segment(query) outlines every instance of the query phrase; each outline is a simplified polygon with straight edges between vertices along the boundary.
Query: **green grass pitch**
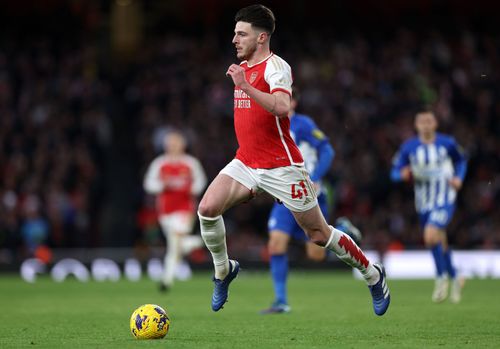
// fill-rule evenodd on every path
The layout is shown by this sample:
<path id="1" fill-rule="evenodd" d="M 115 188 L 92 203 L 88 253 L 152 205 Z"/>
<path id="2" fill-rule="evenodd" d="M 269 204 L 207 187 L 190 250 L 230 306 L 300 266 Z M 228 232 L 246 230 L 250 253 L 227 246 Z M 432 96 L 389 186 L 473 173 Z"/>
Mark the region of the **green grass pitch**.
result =
<path id="1" fill-rule="evenodd" d="M 139 282 L 98 282 L 80 283 L 72 279 L 58 284 L 43 276 L 34 284 L 28 284 L 13 276 L 0 276 L 0 348 L 254 348 L 500 348 L 500 281 L 471 279 L 466 283 L 462 303 L 455 305 L 448 302 L 434 304 L 429 300 L 433 284 L 432 280 L 416 281 L 390 280 L 392 303 L 386 316 L 378 317 L 373 314 L 369 292 L 363 282 L 354 279 L 347 273 L 307 272 L 291 271 L 289 289 L 292 313 L 262 316 L 257 313 L 272 301 L 271 281 L 268 274 L 244 271 L 232 285 L 229 300 L 224 309 L 217 313 L 210 311 L 210 300 L 212 288 L 211 277 L 208 273 L 196 273 L 192 281 L 178 282 L 169 294 L 160 294 L 153 282 L 145 279 Z M 138 341 L 129 333 L 129 318 L 134 308 L 145 303 L 156 303 L 165 308 L 173 320 L 166 339 Z"/>

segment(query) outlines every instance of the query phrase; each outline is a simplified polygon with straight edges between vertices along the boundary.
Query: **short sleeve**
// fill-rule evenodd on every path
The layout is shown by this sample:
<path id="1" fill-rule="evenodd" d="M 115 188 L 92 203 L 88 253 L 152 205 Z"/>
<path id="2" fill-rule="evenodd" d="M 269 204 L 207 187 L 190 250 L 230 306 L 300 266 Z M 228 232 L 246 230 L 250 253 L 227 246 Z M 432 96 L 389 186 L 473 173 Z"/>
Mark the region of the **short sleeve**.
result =
<path id="1" fill-rule="evenodd" d="M 287 62 L 274 54 L 267 62 L 265 71 L 264 75 L 265 81 L 269 84 L 270 88 L 270 93 L 281 91 L 286 93 L 290 95 L 292 94 L 292 76 L 291 69 Z"/>
<path id="2" fill-rule="evenodd" d="M 145 191 L 150 194 L 158 194 L 162 192 L 164 187 L 164 184 L 160 177 L 161 166 L 162 166 L 164 160 L 163 156 L 158 157 L 150 164 L 144 177 L 143 184 Z"/>
<path id="3" fill-rule="evenodd" d="M 328 138 L 326 136 L 318 127 L 314 121 L 310 118 L 304 118 L 301 125 L 303 139 L 310 144 L 317 148 L 323 143 L 328 142 Z"/>

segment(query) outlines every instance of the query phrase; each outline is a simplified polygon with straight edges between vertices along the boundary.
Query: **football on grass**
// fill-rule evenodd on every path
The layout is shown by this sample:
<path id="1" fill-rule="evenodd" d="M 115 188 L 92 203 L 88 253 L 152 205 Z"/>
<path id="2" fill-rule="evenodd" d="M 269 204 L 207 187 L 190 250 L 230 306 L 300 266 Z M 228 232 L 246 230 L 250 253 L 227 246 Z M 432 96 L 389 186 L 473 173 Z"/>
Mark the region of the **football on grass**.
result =
<path id="1" fill-rule="evenodd" d="M 145 304 L 137 308 L 132 314 L 130 321 L 130 329 L 133 336 L 138 339 L 160 339 L 165 337 L 169 330 L 170 324 L 170 320 L 165 310 L 160 306 L 153 304 Z"/>

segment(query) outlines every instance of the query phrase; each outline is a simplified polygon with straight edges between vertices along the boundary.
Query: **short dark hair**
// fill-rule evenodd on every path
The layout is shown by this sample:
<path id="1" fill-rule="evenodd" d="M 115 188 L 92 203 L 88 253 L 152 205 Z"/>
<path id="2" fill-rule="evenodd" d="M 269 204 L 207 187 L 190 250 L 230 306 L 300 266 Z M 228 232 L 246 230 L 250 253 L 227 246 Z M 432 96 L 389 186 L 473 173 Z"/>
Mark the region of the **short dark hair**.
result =
<path id="1" fill-rule="evenodd" d="M 415 115 L 427 113 L 434 114 L 435 116 L 435 109 L 433 105 L 427 104 L 422 104 L 418 106 L 415 112 Z"/>
<path id="2" fill-rule="evenodd" d="M 275 28 L 275 17 L 272 11 L 267 7 L 263 5 L 259 4 L 254 4 L 241 9 L 236 13 L 235 17 L 235 21 L 237 22 L 241 21 L 249 23 L 254 27 L 257 27 L 263 29 L 270 35 L 274 32 Z"/>

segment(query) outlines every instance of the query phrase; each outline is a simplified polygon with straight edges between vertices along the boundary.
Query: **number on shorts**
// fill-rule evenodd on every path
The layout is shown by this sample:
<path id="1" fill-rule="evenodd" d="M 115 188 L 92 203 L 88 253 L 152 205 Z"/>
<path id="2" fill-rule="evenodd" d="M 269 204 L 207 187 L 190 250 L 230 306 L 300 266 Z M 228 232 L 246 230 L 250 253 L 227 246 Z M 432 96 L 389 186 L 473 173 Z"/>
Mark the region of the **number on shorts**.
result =
<path id="1" fill-rule="evenodd" d="M 440 224 L 445 224 L 447 219 L 448 219 L 448 214 L 446 210 L 435 210 L 437 211 L 433 211 L 430 216 L 430 220 Z"/>
<path id="2" fill-rule="evenodd" d="M 302 180 L 297 184 L 299 185 L 293 184 L 291 186 L 291 195 L 292 199 L 302 199 L 303 196 L 307 196 L 308 194 L 306 187 L 306 186 L 303 180 Z"/>

